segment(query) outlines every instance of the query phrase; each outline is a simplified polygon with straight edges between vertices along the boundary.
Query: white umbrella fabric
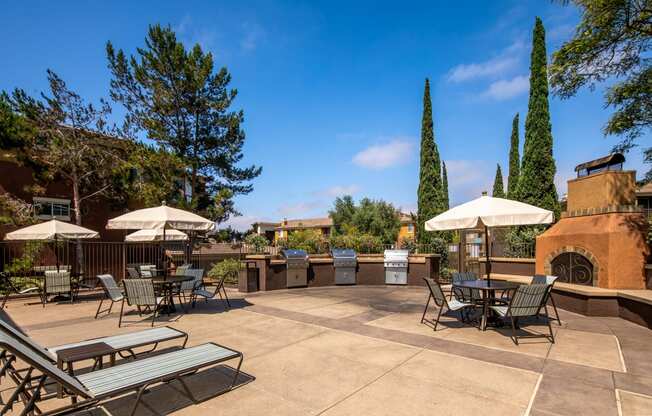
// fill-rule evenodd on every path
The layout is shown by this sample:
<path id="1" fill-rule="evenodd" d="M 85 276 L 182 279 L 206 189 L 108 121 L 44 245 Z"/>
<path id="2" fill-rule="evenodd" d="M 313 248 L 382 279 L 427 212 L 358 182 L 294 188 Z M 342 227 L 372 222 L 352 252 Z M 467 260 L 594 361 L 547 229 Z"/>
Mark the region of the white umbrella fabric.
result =
<path id="1" fill-rule="evenodd" d="M 481 197 L 455 207 L 427 221 L 424 228 L 428 231 L 438 231 L 468 229 L 484 226 L 485 230 L 485 250 L 487 265 L 487 278 L 490 283 L 491 268 L 488 239 L 488 227 L 496 227 L 525 225 L 548 224 L 552 223 L 554 218 L 553 212 L 534 206 L 517 201 L 485 196 Z"/>
<path id="2" fill-rule="evenodd" d="M 87 239 L 99 237 L 99 233 L 95 231 L 73 224 L 53 219 L 49 221 L 25 227 L 9 233 L 5 235 L 5 240 L 52 240 L 56 242 L 60 239 Z M 57 269 L 59 269 L 59 262 L 58 253 L 55 247 L 55 253 Z"/>
<path id="3" fill-rule="evenodd" d="M 178 230 L 172 229 L 166 230 L 158 228 L 160 229 L 144 229 L 129 234 L 125 237 L 125 241 L 130 242 L 143 242 L 162 241 L 164 237 L 166 241 L 184 241 L 188 239 L 188 235 Z M 164 235 L 164 230 L 165 232 L 165 238 Z"/>
<path id="4" fill-rule="evenodd" d="M 173 229 L 197 231 L 207 231 L 214 227 L 214 222 L 191 212 L 162 205 L 161 206 L 136 210 L 109 220 L 106 227 L 108 229 L 132 229 L 136 230 L 149 229 Z"/>

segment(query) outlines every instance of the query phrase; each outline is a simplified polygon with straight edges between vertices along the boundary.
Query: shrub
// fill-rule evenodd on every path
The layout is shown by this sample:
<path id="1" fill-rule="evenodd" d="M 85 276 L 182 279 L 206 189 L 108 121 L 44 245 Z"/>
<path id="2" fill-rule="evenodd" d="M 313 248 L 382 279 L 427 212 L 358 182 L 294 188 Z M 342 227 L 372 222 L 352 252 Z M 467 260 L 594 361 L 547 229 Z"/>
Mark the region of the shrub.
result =
<path id="1" fill-rule="evenodd" d="M 533 257 L 536 243 L 536 237 L 544 231 L 545 227 L 529 226 L 524 227 L 512 227 L 505 236 L 506 244 L 505 255 L 508 257 L 522 258 Z"/>
<path id="2" fill-rule="evenodd" d="M 213 279 L 220 280 L 224 277 L 226 282 L 224 283 L 237 284 L 239 272 L 242 267 L 240 262 L 238 259 L 228 258 L 213 265 L 207 276 Z"/>
<path id="3" fill-rule="evenodd" d="M 315 230 L 306 229 L 308 230 L 298 230 L 289 233 L 287 240 L 279 243 L 279 246 L 284 248 L 304 250 L 311 254 L 318 254 L 326 252 L 326 242 L 321 233 Z"/>
<path id="4" fill-rule="evenodd" d="M 259 253 L 264 252 L 265 249 L 269 244 L 268 240 L 264 236 L 254 233 L 248 235 L 245 239 L 245 243 L 253 247 L 256 252 Z"/>
<path id="5" fill-rule="evenodd" d="M 359 253 L 378 253 L 383 251 L 383 244 L 381 238 L 379 237 L 368 234 L 362 234 L 355 232 L 350 232 L 352 233 L 331 236 L 329 242 L 331 248 L 342 248 L 352 249 Z"/>

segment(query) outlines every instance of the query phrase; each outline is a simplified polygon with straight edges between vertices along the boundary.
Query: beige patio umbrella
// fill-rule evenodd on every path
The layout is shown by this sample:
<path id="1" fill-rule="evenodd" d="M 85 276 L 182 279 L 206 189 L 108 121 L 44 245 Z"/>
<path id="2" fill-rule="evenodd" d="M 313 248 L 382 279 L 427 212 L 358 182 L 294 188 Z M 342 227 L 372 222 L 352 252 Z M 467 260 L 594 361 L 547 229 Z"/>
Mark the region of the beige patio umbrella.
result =
<path id="1" fill-rule="evenodd" d="M 166 241 L 184 241 L 188 239 L 188 235 L 178 230 L 172 229 L 167 230 L 158 228 L 160 229 L 144 229 L 129 234 L 125 237 L 125 241 L 130 242 L 143 242 L 162 241 L 164 237 Z M 165 230 L 165 237 L 162 235 Z"/>
<path id="2" fill-rule="evenodd" d="M 428 231 L 441 231 L 477 228 L 483 226 L 485 230 L 485 250 L 487 266 L 487 279 L 490 283 L 491 268 L 488 239 L 488 227 L 495 227 L 544 224 L 553 223 L 554 217 L 553 212 L 531 205 L 516 201 L 482 195 L 478 198 L 455 207 L 427 221 L 424 228 Z"/>
<path id="3" fill-rule="evenodd" d="M 55 245 L 59 239 L 87 239 L 100 237 L 98 232 L 73 224 L 54 219 L 49 221 L 25 227 L 9 233 L 5 235 L 5 240 L 42 240 L 55 241 Z M 57 269 L 59 269 L 59 262 L 58 253 L 55 247 L 55 253 Z"/>

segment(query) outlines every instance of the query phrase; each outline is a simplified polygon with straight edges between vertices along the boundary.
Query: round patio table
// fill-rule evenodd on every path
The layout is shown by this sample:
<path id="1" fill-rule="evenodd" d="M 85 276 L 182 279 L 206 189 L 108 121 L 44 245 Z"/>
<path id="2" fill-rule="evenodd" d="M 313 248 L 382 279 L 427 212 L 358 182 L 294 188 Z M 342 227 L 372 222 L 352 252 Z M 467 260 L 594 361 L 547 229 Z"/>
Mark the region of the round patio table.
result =
<path id="1" fill-rule="evenodd" d="M 520 284 L 511 282 L 499 281 L 475 280 L 470 280 L 468 281 L 460 281 L 453 284 L 454 287 L 459 287 L 463 288 L 476 289 L 480 291 L 482 295 L 482 300 L 483 308 L 481 324 L 481 330 L 485 331 L 490 317 L 489 315 L 491 310 L 489 306 L 496 304 L 495 290 L 514 290 L 518 288 Z"/>
<path id="2" fill-rule="evenodd" d="M 157 276 L 151 278 L 153 284 L 159 286 L 163 288 L 163 296 L 168 296 L 168 303 L 165 307 L 163 311 L 169 313 L 176 312 L 176 308 L 174 302 L 174 291 L 173 289 L 175 285 L 179 285 L 184 282 L 192 280 L 193 276 L 176 275 L 174 276 Z"/>

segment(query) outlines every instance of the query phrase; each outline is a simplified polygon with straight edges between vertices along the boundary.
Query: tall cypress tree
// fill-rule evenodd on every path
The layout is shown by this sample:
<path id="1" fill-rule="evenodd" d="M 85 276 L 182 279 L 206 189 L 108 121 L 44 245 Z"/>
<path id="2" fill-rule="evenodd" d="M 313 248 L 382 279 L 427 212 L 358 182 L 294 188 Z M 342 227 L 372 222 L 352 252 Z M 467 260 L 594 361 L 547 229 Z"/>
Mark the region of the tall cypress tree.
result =
<path id="1" fill-rule="evenodd" d="M 518 183 L 520 175 L 520 166 L 519 143 L 519 115 L 517 112 L 513 120 L 509 156 L 509 167 L 508 176 L 507 197 L 510 199 L 518 199 L 517 190 L 518 192 Z"/>
<path id="2" fill-rule="evenodd" d="M 503 198 L 505 197 L 503 185 L 503 178 L 501 168 L 499 164 L 497 164 L 497 166 L 493 188 L 492 196 L 494 197 Z"/>
<path id="3" fill-rule="evenodd" d="M 427 243 L 431 242 L 434 236 L 432 232 L 426 232 L 424 226 L 426 221 L 442 212 L 443 208 L 441 181 L 441 170 L 440 157 L 435 142 L 434 138 L 432 114 L 432 106 L 431 102 L 429 81 L 426 77 L 423 100 L 423 110 L 421 136 L 420 161 L 420 178 L 418 190 L 418 231 L 417 236 L 419 243 Z"/>
<path id="4" fill-rule="evenodd" d="M 521 201 L 553 211 L 557 219 L 560 209 L 554 179 L 556 168 L 553 156 L 553 142 L 549 109 L 546 47 L 545 42 L 545 31 L 541 19 L 537 17 L 533 33 L 533 43 L 531 55 L 530 74 L 530 85 L 528 109 L 525 125 L 525 137 L 523 157 L 518 188 L 518 196 Z"/>
<path id="5" fill-rule="evenodd" d="M 447 211 L 450 207 L 449 200 L 449 196 L 448 183 L 446 166 L 445 161 L 442 161 L 442 187 L 443 205 L 443 209 Z"/>

